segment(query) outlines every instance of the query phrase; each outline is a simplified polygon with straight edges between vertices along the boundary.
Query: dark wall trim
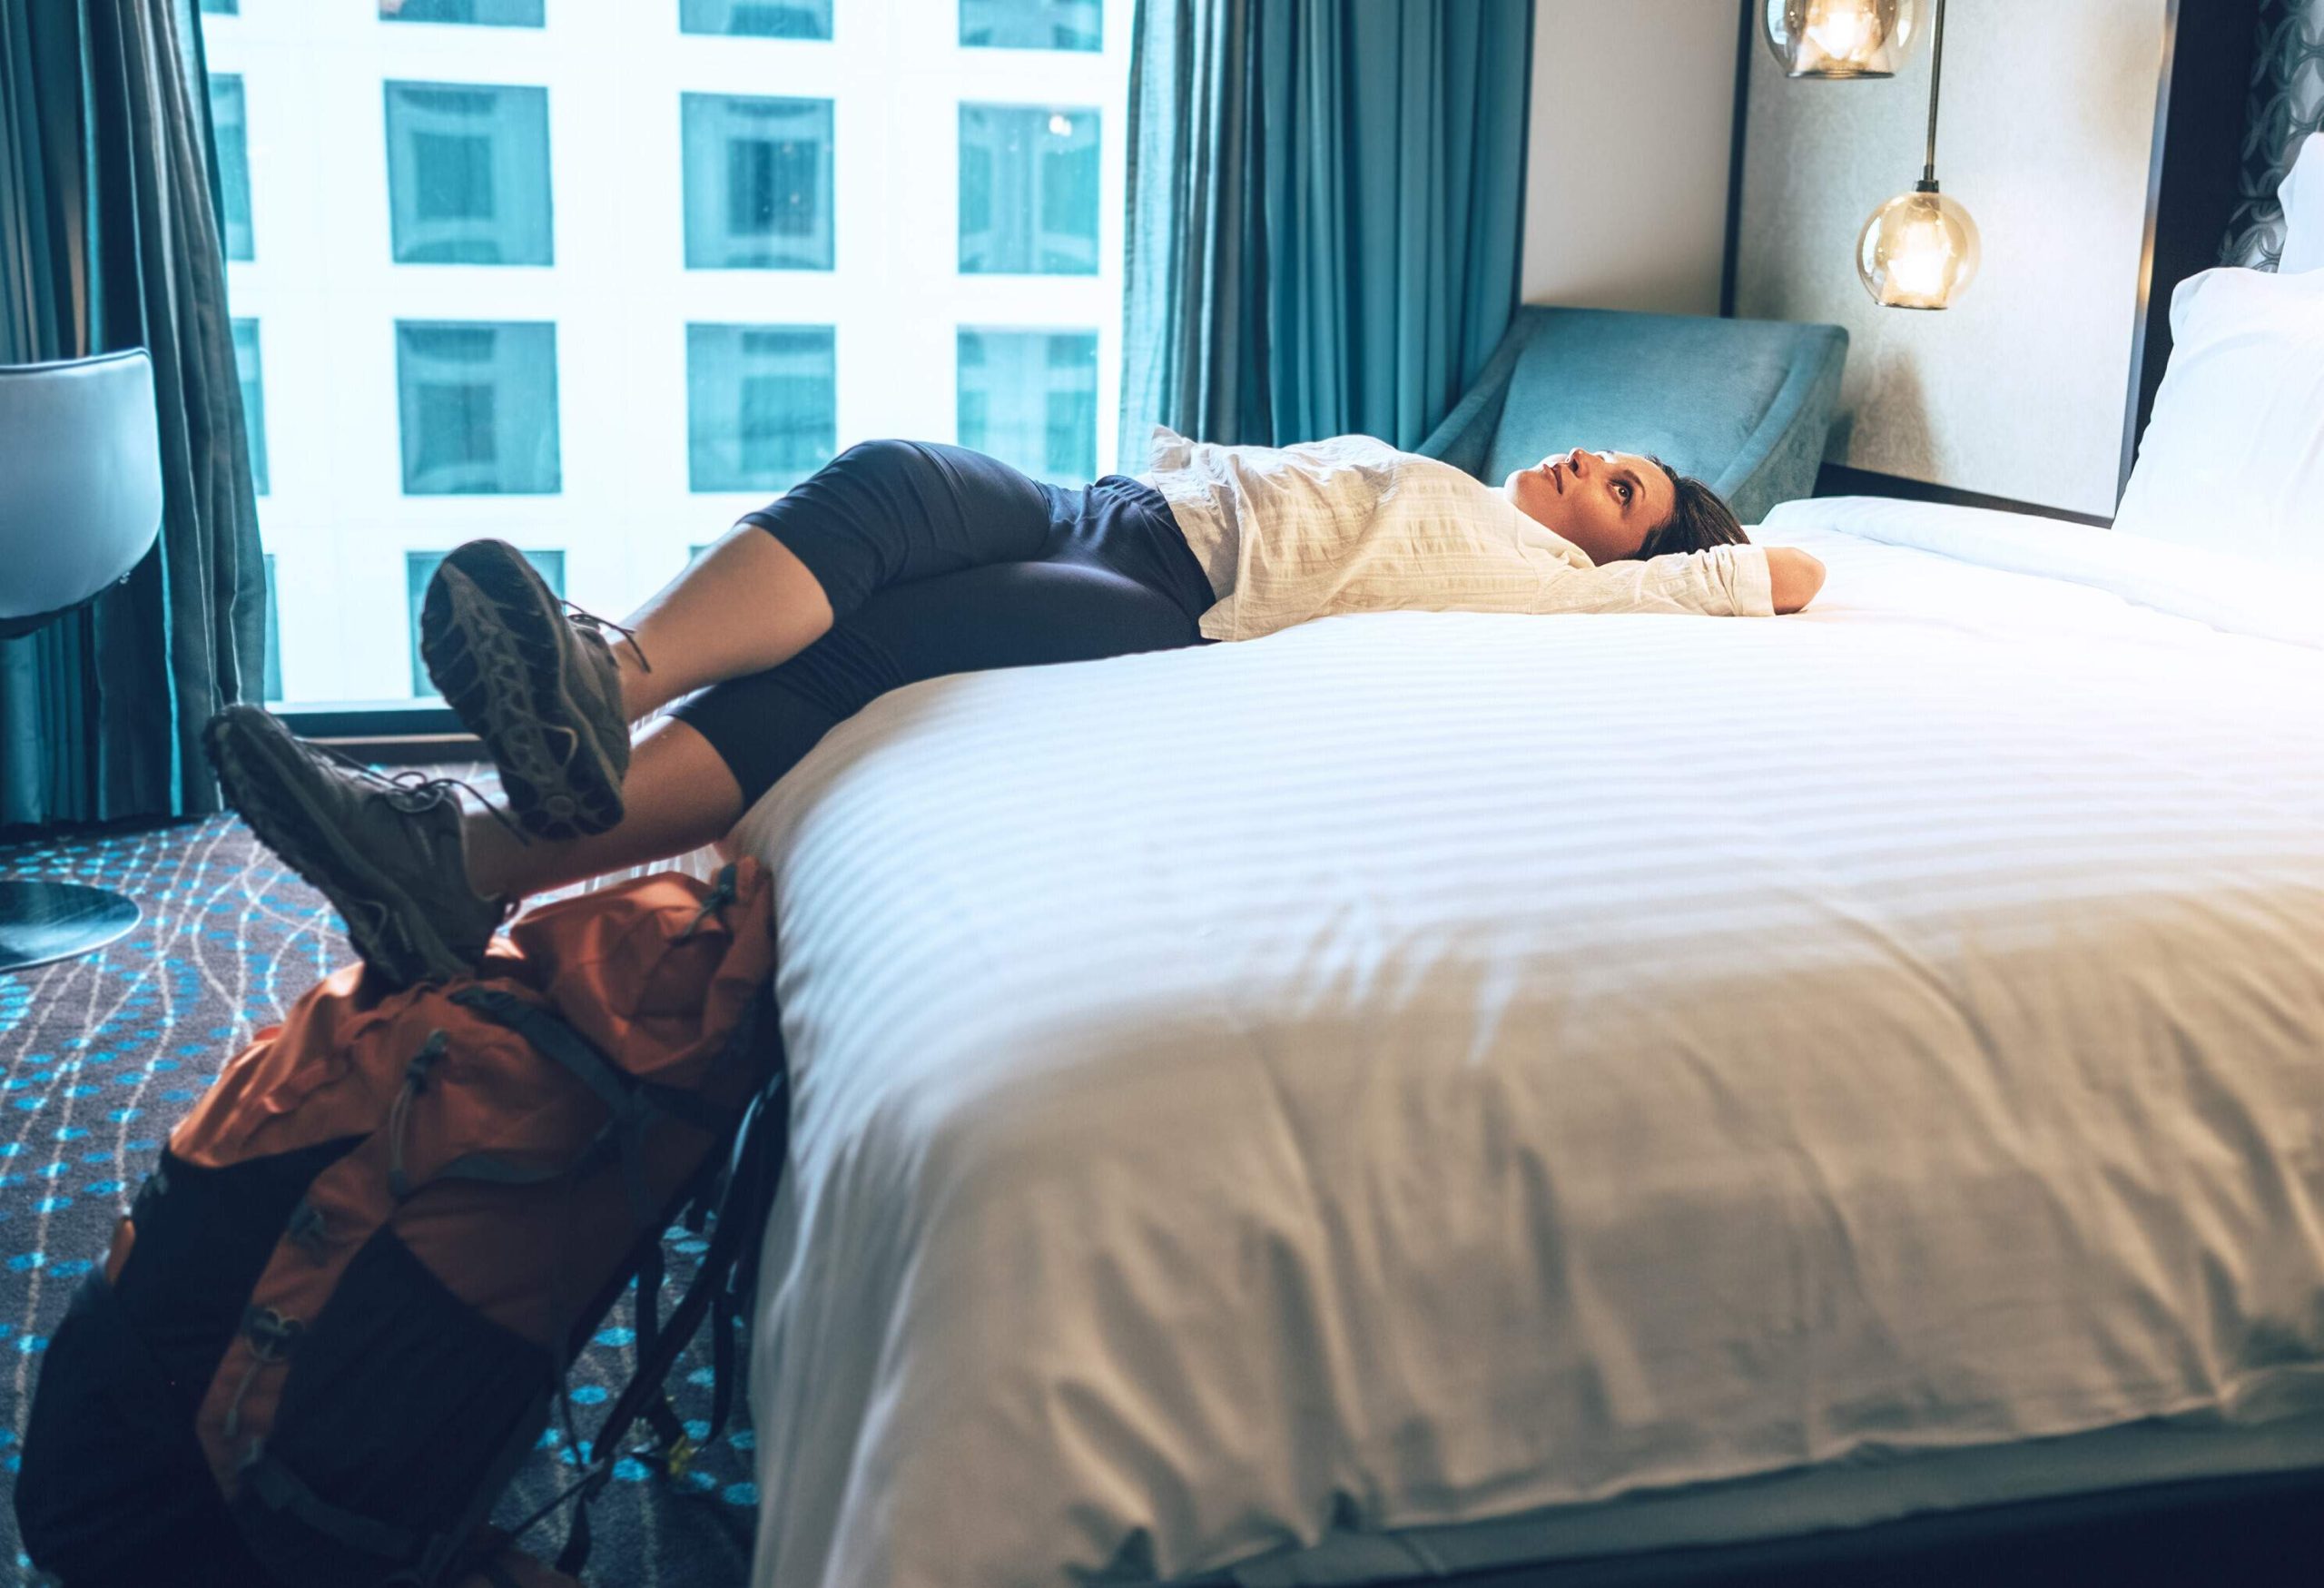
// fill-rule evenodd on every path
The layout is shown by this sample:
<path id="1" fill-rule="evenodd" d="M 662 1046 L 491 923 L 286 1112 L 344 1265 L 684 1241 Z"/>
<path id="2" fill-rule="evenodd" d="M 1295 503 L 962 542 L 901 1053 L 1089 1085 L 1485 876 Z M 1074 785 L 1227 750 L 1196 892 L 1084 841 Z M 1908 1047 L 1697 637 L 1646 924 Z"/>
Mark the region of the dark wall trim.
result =
<path id="1" fill-rule="evenodd" d="M 2237 203 L 2240 150 L 2247 118 L 2261 0 L 2170 0 L 2165 20 L 2165 43 L 2159 81 L 2142 252 L 2140 266 L 2118 488 L 2126 484 L 2166 366 L 2171 342 L 2169 317 L 2172 291 L 2182 280 L 2216 264 Z"/>
<path id="2" fill-rule="evenodd" d="M 1814 494 L 1817 498 L 1838 496 L 1872 496 L 1984 508 L 2062 520 L 2103 528 L 2112 527 L 2110 518 L 1981 493 L 1827 462 L 1818 470 Z"/>
<path id="3" fill-rule="evenodd" d="M 367 739 L 461 735 L 458 718 L 447 705 L 389 703 L 340 702 L 277 709 L 275 715 L 296 735 L 310 739 Z"/>
<path id="4" fill-rule="evenodd" d="M 404 735 L 361 733 L 329 737 L 315 741 L 373 764 L 403 766 L 481 764 L 487 759 L 478 740 L 464 734 Z"/>
<path id="5" fill-rule="evenodd" d="M 1740 0 L 1726 208 L 1719 313 L 1722 318 L 1733 318 L 1737 293 L 1750 69 L 1756 34 L 1756 13 L 1760 0 Z"/>

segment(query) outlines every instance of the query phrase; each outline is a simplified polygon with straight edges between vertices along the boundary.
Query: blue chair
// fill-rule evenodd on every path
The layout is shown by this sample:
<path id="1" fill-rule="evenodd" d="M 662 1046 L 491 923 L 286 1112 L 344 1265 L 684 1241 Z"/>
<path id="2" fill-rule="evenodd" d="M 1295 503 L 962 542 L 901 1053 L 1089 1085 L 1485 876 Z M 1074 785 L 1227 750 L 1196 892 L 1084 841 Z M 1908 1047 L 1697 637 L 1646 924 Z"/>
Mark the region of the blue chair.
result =
<path id="1" fill-rule="evenodd" d="M 1521 308 L 1474 386 L 1418 449 L 1496 485 L 1511 472 L 1574 446 L 1648 452 L 1714 487 L 1747 525 L 1758 523 L 1778 502 L 1810 496 L 1829 431 L 1846 348 L 1846 332 L 1837 326 L 1530 306 Z"/>
<path id="2" fill-rule="evenodd" d="M 162 526 L 163 494 L 153 374 L 147 353 L 140 350 L 73 361 L 0 368 L 0 457 L 8 460 L 0 478 L 0 638 L 27 635 L 98 595 L 131 572 L 153 547 Z M 132 930 L 141 916 L 135 902 L 110 890 L 48 881 L 0 880 L 0 973 L 92 952 Z"/>

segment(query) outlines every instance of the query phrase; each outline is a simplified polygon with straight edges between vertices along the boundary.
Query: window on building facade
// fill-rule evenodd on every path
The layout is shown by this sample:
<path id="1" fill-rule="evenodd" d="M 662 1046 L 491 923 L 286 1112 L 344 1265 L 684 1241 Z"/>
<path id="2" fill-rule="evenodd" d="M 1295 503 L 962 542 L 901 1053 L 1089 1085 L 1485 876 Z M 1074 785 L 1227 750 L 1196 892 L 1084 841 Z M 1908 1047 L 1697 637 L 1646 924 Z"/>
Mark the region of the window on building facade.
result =
<path id="1" fill-rule="evenodd" d="M 231 323 L 251 468 L 256 493 L 261 497 L 270 493 L 262 370 L 259 322 L 252 319 L 235 319 Z"/>
<path id="2" fill-rule="evenodd" d="M 378 13 L 382 21 L 477 25 L 540 28 L 545 23 L 545 0 L 378 0 Z"/>
<path id="3" fill-rule="evenodd" d="M 405 558 L 407 594 L 407 628 L 411 694 L 416 699 L 436 695 L 419 646 L 419 617 L 428 586 L 448 553 L 442 550 L 406 552 Z M 527 549 L 521 553 L 554 593 L 562 597 L 566 590 L 565 551 L 558 549 L 540 550 Z"/>
<path id="4" fill-rule="evenodd" d="M 820 40 L 832 38 L 832 0 L 680 0 L 680 31 L 694 34 Z"/>
<path id="5" fill-rule="evenodd" d="M 690 488 L 696 492 L 783 490 L 804 478 L 833 456 L 836 449 L 836 337 L 832 327 L 718 324 L 687 326 L 687 379 Z"/>
<path id="6" fill-rule="evenodd" d="M 771 269 L 830 270 L 834 266 L 832 102 L 822 99 L 788 99 L 688 94 L 683 99 L 686 265 L 690 269 Z"/>
<path id="7" fill-rule="evenodd" d="M 1095 330 L 1062 331 L 963 328 L 957 336 L 957 434 L 959 444 L 994 456 L 1033 476 L 1057 484 L 1085 485 L 1098 474 L 1098 334 Z"/>
<path id="8" fill-rule="evenodd" d="M 963 104 L 960 113 L 959 223 L 960 269 L 964 273 L 1095 274 L 1098 269 L 1099 115 L 1087 108 Z"/>
<path id="9" fill-rule="evenodd" d="M 554 324 L 403 321 L 397 328 L 403 486 L 407 495 L 554 494 L 562 488 Z"/>
<path id="10" fill-rule="evenodd" d="M 200 10 L 205 14 L 222 15 L 238 15 L 239 0 L 201 0 Z"/>
<path id="11" fill-rule="evenodd" d="M 547 94 L 539 87 L 389 82 L 385 93 L 389 180 L 393 257 L 399 262 L 546 266 L 554 262 Z"/>
<path id="12" fill-rule="evenodd" d="M 244 86 L 241 75 L 212 73 L 209 79 L 214 150 L 218 163 L 224 217 L 224 252 L 230 261 L 251 261 L 255 256 Z"/>
<path id="13" fill-rule="evenodd" d="M 263 702 L 276 702 L 284 698 L 281 668 L 281 653 L 278 600 L 276 594 L 276 557 L 267 552 L 263 557 L 266 631 L 263 653 L 261 689 Z"/>
<path id="14" fill-rule="evenodd" d="M 1102 10 L 1098 0 L 960 0 L 960 41 L 962 45 L 1096 52 L 1102 49 Z"/>

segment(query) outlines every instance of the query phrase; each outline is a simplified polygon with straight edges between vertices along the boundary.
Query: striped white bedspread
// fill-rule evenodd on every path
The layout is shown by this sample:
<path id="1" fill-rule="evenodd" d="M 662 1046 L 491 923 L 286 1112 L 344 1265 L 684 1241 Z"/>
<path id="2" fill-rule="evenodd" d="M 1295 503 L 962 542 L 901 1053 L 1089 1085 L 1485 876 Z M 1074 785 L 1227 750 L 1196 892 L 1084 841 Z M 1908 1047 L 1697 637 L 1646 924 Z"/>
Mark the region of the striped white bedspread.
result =
<path id="1" fill-rule="evenodd" d="M 960 1588 L 1183 1574 L 1352 1530 L 1452 1523 L 1648 1488 L 2181 1416 L 2245 1425 L 2324 1406 L 2324 626 L 2318 594 L 2067 526 L 1950 509 L 1830 501 L 1794 505 L 1761 535 L 1823 556 L 1830 582 L 1809 615 L 1772 620 L 1402 614 L 1333 618 L 1249 644 L 934 681 L 890 695 L 842 727 L 748 816 L 734 839 L 779 870 L 783 1018 L 796 1086 L 793 1156 L 769 1233 L 752 1360 L 762 1506 L 754 1581 L 770 1588 Z"/>

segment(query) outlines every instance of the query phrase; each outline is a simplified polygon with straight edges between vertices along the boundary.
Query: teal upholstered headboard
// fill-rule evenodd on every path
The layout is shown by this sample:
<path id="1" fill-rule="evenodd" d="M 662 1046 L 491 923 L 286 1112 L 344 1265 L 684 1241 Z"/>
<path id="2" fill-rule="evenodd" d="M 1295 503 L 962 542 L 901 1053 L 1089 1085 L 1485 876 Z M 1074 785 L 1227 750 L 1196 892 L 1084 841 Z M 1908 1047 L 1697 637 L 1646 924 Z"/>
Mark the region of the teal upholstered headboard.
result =
<path id="1" fill-rule="evenodd" d="M 1554 451 L 1576 446 L 1647 452 L 1714 486 L 1747 524 L 1757 523 L 1777 502 L 1809 496 L 1825 448 L 1846 347 L 1846 333 L 1838 326 L 1525 306 L 1469 393 L 1418 450 L 1456 464 L 1491 484 Z"/>

